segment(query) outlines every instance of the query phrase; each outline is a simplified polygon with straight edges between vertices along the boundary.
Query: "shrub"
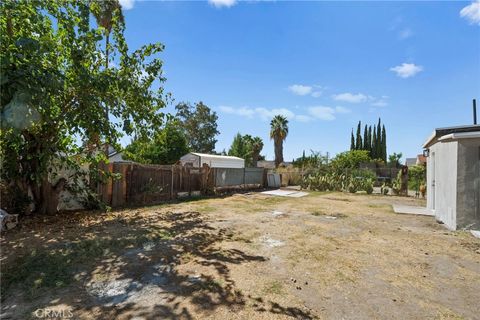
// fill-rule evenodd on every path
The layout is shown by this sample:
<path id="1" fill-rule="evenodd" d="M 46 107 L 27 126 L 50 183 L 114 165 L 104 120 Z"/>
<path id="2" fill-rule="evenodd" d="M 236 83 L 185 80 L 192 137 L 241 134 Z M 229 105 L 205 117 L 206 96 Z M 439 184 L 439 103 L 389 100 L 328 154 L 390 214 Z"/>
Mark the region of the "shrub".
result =
<path id="1" fill-rule="evenodd" d="M 32 202 L 29 196 L 22 191 L 18 186 L 14 185 L 7 186 L 3 181 L 0 185 L 0 190 L 1 208 L 8 212 L 10 214 L 18 214 L 22 215 L 28 213 L 29 207 Z"/>
<path id="2" fill-rule="evenodd" d="M 414 190 L 419 190 L 421 186 L 425 184 L 425 178 L 426 170 L 425 166 L 420 165 L 420 166 L 415 165 L 409 168 L 408 177 L 408 183 L 409 189 Z"/>
<path id="3" fill-rule="evenodd" d="M 368 150 L 353 150 L 349 151 L 343 152 L 339 154 L 331 161 L 330 165 L 333 170 L 339 172 L 339 171 L 343 172 L 347 169 L 355 169 L 359 167 L 363 163 L 370 162 L 371 160 Z"/>

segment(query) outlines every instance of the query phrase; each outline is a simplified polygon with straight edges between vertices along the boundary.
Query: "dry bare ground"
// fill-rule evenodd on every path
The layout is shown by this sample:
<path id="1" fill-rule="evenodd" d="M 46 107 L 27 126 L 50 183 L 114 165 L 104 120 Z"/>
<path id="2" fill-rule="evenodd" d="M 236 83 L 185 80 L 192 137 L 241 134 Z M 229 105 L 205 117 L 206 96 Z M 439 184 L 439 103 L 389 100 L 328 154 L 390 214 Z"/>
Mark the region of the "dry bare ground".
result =
<path id="1" fill-rule="evenodd" d="M 336 193 L 311 193 L 303 198 L 283 198 L 252 193 L 212 199 L 204 199 L 147 208 L 131 209 L 108 213 L 88 212 L 27 219 L 18 230 L 2 235 L 2 318 L 35 319 L 47 313 L 75 319 L 301 319 L 480 319 L 480 241 L 466 232 L 449 232 L 430 217 L 398 215 L 392 212 L 391 204 L 395 202 L 418 204 L 419 200 L 394 197 L 355 195 Z"/>

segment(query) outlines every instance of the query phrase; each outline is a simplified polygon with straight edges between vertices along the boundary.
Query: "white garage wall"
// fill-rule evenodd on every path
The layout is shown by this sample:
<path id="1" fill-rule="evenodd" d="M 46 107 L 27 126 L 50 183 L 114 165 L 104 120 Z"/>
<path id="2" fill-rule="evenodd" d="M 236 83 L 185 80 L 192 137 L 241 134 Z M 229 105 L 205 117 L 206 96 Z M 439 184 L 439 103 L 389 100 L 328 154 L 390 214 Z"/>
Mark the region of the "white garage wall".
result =
<path id="1" fill-rule="evenodd" d="M 427 161 L 427 191 L 428 195 L 427 202 L 427 208 L 434 209 L 436 219 L 444 223 L 449 229 L 454 230 L 458 227 L 456 226 L 457 186 L 457 173 L 458 141 L 451 141 L 449 142 L 438 142 L 430 147 L 430 155 Z M 434 179 L 435 187 L 432 186 Z"/>

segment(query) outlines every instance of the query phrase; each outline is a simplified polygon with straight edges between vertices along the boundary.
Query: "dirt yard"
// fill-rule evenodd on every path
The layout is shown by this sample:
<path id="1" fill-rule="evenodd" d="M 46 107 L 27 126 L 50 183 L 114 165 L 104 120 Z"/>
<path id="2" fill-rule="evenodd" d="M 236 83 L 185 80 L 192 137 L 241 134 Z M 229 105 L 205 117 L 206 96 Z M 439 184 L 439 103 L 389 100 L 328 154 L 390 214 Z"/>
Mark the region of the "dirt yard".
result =
<path id="1" fill-rule="evenodd" d="M 284 198 L 251 193 L 213 199 L 205 199 L 108 213 L 86 212 L 25 220 L 18 230 L 2 235 L 2 319 L 39 319 L 47 313 L 74 319 L 312 319 L 480 319 L 480 241 L 467 232 L 449 232 L 431 217 L 398 215 L 392 212 L 391 203 L 421 204 L 419 200 L 391 197 L 326 193 L 312 193 L 302 198 Z"/>

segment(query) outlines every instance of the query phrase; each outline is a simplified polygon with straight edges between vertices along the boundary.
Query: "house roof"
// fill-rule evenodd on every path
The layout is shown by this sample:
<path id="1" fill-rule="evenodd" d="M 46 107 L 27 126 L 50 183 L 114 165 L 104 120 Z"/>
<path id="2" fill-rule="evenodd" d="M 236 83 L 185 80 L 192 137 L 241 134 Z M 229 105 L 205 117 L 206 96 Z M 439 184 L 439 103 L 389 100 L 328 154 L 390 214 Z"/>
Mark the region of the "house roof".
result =
<path id="1" fill-rule="evenodd" d="M 240 160 L 244 161 L 244 159 L 238 157 L 232 156 L 215 155 L 211 154 L 199 153 L 195 152 L 191 152 L 189 153 L 203 158 L 217 159 L 234 160 Z"/>
<path id="2" fill-rule="evenodd" d="M 452 134 L 452 138 L 462 138 L 472 137 L 472 134 L 464 134 L 467 133 L 480 132 L 480 125 L 469 125 L 465 126 L 459 126 L 439 128 L 435 129 L 434 131 L 423 145 L 424 149 L 428 147 L 438 140 L 438 138 L 443 136 Z"/>
<path id="3" fill-rule="evenodd" d="M 416 164 L 421 164 L 426 163 L 426 158 L 423 154 L 419 154 L 418 156 L 417 154 L 417 159 Z"/>

